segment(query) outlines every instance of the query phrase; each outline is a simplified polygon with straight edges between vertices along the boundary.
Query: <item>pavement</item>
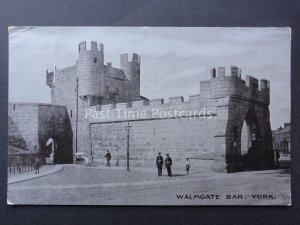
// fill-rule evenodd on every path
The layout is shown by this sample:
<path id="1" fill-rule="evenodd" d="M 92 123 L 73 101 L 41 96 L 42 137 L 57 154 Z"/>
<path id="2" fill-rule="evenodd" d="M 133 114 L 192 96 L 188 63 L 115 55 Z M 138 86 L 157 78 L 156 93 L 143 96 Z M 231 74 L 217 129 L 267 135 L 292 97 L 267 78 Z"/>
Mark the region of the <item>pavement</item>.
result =
<path id="1" fill-rule="evenodd" d="M 12 184 L 22 182 L 28 180 L 34 179 L 42 177 L 55 173 L 62 171 L 64 167 L 64 165 L 46 165 L 41 167 L 38 174 L 35 173 L 35 170 L 28 172 L 20 174 L 12 175 L 8 177 L 8 184 Z"/>

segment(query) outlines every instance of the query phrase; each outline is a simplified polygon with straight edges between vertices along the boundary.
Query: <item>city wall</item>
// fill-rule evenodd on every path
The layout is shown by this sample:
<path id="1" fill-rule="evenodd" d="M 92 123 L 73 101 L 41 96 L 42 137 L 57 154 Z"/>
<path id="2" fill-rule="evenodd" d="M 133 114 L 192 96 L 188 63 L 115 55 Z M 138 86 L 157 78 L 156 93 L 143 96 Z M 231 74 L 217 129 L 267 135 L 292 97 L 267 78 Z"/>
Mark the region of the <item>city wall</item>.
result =
<path id="1" fill-rule="evenodd" d="M 9 123 L 8 129 L 9 141 L 9 145 L 12 146 L 16 153 L 21 150 L 23 152 L 35 152 L 44 155 L 49 155 L 51 150 L 50 146 L 46 147 L 46 143 L 50 138 L 54 139 L 55 145 L 55 154 L 54 159 L 55 163 L 72 163 L 73 157 L 72 139 L 73 135 L 69 118 L 66 107 L 64 106 L 56 106 L 48 104 L 34 103 L 13 103 L 9 103 L 8 113 Z"/>
<path id="2" fill-rule="evenodd" d="M 187 102 L 181 96 L 171 97 L 166 104 L 163 99 L 147 101 L 137 101 L 88 107 L 83 107 L 80 113 L 80 135 L 78 135 L 79 148 L 84 150 L 95 162 L 104 164 L 106 151 L 109 150 L 113 156 L 113 161 L 119 159 L 121 165 L 126 163 L 127 140 L 125 126 L 130 125 L 130 157 L 132 166 L 153 166 L 157 152 L 168 153 L 174 158 L 174 167 L 182 167 L 187 157 L 192 159 L 192 163 L 196 163 L 198 167 L 209 167 L 219 171 L 234 171 L 244 168 L 241 156 L 241 137 L 242 127 L 245 121 L 249 123 L 248 113 L 256 118 L 256 126 L 260 131 L 264 153 L 260 164 L 272 165 L 272 147 L 269 142 L 270 135 L 269 114 L 269 82 L 264 79 L 260 81 L 248 75 L 244 81 L 240 76 L 234 76 L 232 69 L 230 76 L 219 74 L 207 81 L 200 82 L 200 95 L 192 95 Z"/>
<path id="3" fill-rule="evenodd" d="M 226 74 L 225 67 L 213 68 L 210 72 L 210 79 L 200 82 L 200 93 L 192 96 L 186 101 L 180 96 L 169 98 L 168 102 L 164 102 L 164 99 L 148 100 L 140 95 L 140 57 L 134 53 L 131 58 L 126 53 L 120 56 L 120 69 L 112 67 L 110 61 L 104 66 L 104 45 L 93 41 L 88 48 L 85 42 L 80 42 L 78 50 L 79 58 L 74 66 L 47 73 L 47 85 L 51 88 L 52 98 L 52 104 L 66 105 L 73 133 L 73 152 L 85 152 L 93 162 L 105 164 L 104 156 L 107 150 L 111 151 L 114 161 L 120 159 L 120 165 L 124 165 L 127 151 L 127 140 L 125 126 L 131 126 L 130 137 L 130 161 L 133 166 L 152 166 L 157 152 L 168 153 L 174 158 L 174 167 L 182 167 L 186 157 L 196 160 L 198 164 L 220 171 L 236 171 L 245 168 L 245 161 L 252 161 L 257 166 L 264 165 L 269 168 L 273 163 L 272 157 L 273 151 L 270 145 L 271 133 L 269 117 L 270 89 L 270 81 L 263 79 L 259 80 L 249 75 L 242 79 L 241 69 L 231 65 L 229 74 Z M 241 148 L 247 154 L 241 153 Z M 245 142 L 241 140 L 249 138 Z"/>

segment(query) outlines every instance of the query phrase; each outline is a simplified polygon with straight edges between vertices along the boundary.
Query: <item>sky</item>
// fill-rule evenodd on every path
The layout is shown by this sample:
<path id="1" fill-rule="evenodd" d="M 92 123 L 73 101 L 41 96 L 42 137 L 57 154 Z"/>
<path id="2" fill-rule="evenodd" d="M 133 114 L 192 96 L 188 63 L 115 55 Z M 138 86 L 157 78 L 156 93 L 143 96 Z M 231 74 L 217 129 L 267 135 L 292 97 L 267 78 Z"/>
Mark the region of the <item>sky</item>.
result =
<path id="1" fill-rule="evenodd" d="M 120 53 L 138 53 L 141 57 L 141 95 L 151 99 L 164 98 L 167 103 L 169 97 L 182 95 L 187 102 L 189 95 L 200 94 L 200 80 L 208 80 L 210 76 L 209 70 L 214 67 L 226 66 L 226 75 L 229 75 L 230 65 L 236 65 L 242 69 L 242 79 L 248 74 L 259 79 L 264 78 L 270 80 L 271 92 L 270 114 L 272 130 L 290 121 L 291 98 L 290 93 L 290 61 L 291 53 L 290 28 L 211 28 L 191 27 L 187 28 L 155 27 L 9 27 L 9 102 L 35 102 L 50 103 L 50 89 L 46 84 L 46 70 L 52 71 L 55 65 L 58 69 L 74 65 L 78 57 L 78 44 L 82 41 L 96 41 L 104 44 L 104 62 L 112 62 L 113 67 L 120 68 Z"/>

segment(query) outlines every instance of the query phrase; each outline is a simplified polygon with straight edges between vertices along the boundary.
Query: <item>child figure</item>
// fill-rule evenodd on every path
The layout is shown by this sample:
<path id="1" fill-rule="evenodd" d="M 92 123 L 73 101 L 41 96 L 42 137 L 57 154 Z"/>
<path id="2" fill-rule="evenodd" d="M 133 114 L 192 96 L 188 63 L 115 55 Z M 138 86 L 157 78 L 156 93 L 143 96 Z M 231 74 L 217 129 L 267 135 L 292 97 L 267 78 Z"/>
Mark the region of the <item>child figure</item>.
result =
<path id="1" fill-rule="evenodd" d="M 189 174 L 190 163 L 189 158 L 186 158 L 186 163 L 185 161 L 186 169 L 187 174 Z"/>

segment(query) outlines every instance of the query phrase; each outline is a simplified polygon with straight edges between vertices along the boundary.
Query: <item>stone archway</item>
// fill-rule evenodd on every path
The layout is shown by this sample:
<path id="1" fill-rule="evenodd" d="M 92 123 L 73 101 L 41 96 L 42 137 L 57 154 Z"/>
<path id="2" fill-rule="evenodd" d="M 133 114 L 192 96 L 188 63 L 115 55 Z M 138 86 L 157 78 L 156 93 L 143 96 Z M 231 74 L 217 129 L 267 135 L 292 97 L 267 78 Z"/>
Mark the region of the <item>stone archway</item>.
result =
<path id="1" fill-rule="evenodd" d="M 252 134 L 251 133 L 250 128 L 245 120 L 244 120 L 242 128 L 241 137 L 241 155 L 243 156 L 247 154 L 249 149 L 251 145 L 251 138 Z"/>
<path id="2" fill-rule="evenodd" d="M 264 151 L 262 145 L 262 139 L 261 130 L 259 126 L 259 122 L 254 110 L 250 109 L 246 114 L 246 115 L 243 122 L 240 135 L 240 152 L 244 169 L 255 169 L 260 167 L 262 162 L 263 158 Z"/>
<path id="3" fill-rule="evenodd" d="M 48 107 L 41 105 L 39 108 L 39 115 L 38 119 L 39 123 L 38 130 L 39 146 L 41 158 L 44 160 L 51 154 L 52 148 L 48 142 L 49 146 L 46 145 L 50 138 L 54 141 L 54 150 L 53 163 L 58 164 L 73 163 L 73 137 L 70 119 L 67 112 L 66 108 L 62 107 L 54 106 Z"/>
<path id="4" fill-rule="evenodd" d="M 55 140 L 52 137 L 48 139 L 46 143 L 47 149 L 48 149 L 45 155 L 46 157 L 46 163 L 48 164 L 52 164 L 56 161 L 54 160 L 55 158 L 55 152 L 57 148 L 57 144 Z"/>

